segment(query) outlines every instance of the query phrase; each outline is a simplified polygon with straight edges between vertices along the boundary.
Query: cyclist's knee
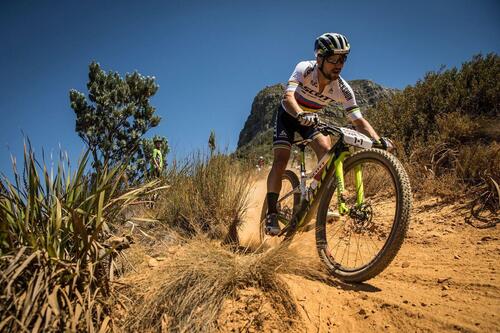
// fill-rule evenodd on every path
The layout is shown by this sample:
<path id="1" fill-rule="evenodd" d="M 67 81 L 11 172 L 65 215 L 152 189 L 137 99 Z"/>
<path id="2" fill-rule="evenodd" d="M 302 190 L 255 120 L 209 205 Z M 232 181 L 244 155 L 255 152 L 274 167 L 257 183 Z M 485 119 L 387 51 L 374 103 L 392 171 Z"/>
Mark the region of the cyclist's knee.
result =
<path id="1" fill-rule="evenodd" d="M 318 158 L 320 158 L 326 154 L 331 148 L 331 142 L 329 138 L 324 136 L 319 136 L 312 142 L 311 146 L 313 149 Z"/>

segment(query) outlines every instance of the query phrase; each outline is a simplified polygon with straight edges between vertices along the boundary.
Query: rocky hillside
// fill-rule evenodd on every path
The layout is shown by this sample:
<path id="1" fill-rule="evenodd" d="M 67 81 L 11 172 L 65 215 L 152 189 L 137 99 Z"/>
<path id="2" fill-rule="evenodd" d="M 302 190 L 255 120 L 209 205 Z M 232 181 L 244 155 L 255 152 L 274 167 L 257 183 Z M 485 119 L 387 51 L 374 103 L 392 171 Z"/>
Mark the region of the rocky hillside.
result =
<path id="1" fill-rule="evenodd" d="M 267 155 L 271 152 L 272 134 L 272 120 L 281 100 L 285 87 L 282 83 L 264 88 L 260 91 L 254 99 L 250 113 L 239 136 L 238 146 L 236 152 L 238 156 L 243 157 L 262 155 Z M 396 90 L 383 87 L 377 83 L 367 80 L 354 80 L 349 82 L 355 93 L 358 103 L 362 110 L 374 105 L 380 100 L 394 94 Z M 321 116 L 324 118 L 341 122 L 345 122 L 341 106 L 339 105 L 334 105 L 324 110 Z"/>

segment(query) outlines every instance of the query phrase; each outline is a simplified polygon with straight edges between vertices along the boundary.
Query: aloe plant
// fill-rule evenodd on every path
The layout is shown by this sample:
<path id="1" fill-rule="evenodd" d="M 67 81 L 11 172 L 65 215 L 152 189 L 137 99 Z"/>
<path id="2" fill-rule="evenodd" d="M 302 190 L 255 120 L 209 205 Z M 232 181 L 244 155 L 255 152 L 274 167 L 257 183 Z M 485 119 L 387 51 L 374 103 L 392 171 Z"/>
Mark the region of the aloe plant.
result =
<path id="1" fill-rule="evenodd" d="M 62 156 L 56 170 L 48 170 L 45 164 L 38 163 L 29 143 L 25 146 L 23 172 L 18 172 L 14 161 L 14 176 L 12 182 L 3 177 L 0 200 L 0 300 L 5 306 L 0 307 L 0 331 L 35 331 L 39 330 L 84 331 L 99 329 L 108 330 L 110 321 L 106 304 L 99 301 L 104 287 L 108 283 L 106 275 L 102 273 L 102 261 L 113 249 L 104 250 L 103 242 L 109 232 L 109 223 L 118 213 L 136 200 L 141 194 L 155 186 L 155 181 L 124 192 L 120 180 L 125 171 L 126 165 L 109 168 L 105 166 L 95 173 L 88 169 L 88 151 L 80 160 L 74 172 L 71 171 L 69 159 Z"/>

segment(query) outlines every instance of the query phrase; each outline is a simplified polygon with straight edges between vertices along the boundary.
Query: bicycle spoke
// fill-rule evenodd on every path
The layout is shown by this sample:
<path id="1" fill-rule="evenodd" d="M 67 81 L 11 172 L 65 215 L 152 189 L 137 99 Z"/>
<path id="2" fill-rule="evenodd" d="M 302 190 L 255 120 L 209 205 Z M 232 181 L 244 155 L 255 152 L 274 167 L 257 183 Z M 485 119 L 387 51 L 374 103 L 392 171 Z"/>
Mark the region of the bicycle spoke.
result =
<path id="1" fill-rule="evenodd" d="M 339 227 L 335 230 L 337 230 L 328 240 L 328 244 L 332 239 L 342 228 L 342 227 L 345 223 L 344 224 L 340 223 L 339 222 Z"/>
<path id="2" fill-rule="evenodd" d="M 274 247 L 278 246 L 287 238 L 291 239 L 291 236 L 288 231 L 287 226 L 289 226 L 294 213 L 297 209 L 297 205 L 299 201 L 300 195 L 298 191 L 299 181 L 297 176 L 292 170 L 286 170 L 282 176 L 282 184 L 276 205 L 276 209 L 278 213 L 278 222 L 281 232 L 278 236 L 267 236 L 265 230 L 265 219 L 269 210 L 267 206 L 267 200 L 265 200 L 261 211 L 260 234 L 260 239 L 262 243 L 267 243 L 265 247 Z"/>
<path id="3" fill-rule="evenodd" d="M 343 223 L 339 223 L 339 227 L 338 227 L 336 232 L 329 238 L 328 243 L 332 243 L 331 241 L 336 234 L 340 231 L 345 229 L 345 222 Z M 332 251 L 336 249 L 336 251 L 334 257 L 336 257 L 336 253 L 337 253 L 339 246 L 340 248 L 341 240 L 339 239 L 335 242 L 333 243 L 337 244 L 331 249 Z"/>
<path id="4" fill-rule="evenodd" d="M 352 230 L 349 234 L 349 238 L 348 242 L 346 246 L 347 254 L 347 265 L 349 265 L 349 260 L 350 250 L 350 246 L 352 234 Z"/>
<path id="5" fill-rule="evenodd" d="M 287 193 L 281 198 L 278 200 L 278 204 L 279 203 L 286 200 L 287 199 L 291 196 L 295 194 L 296 192 L 297 194 L 297 190 L 293 189 L 295 190 L 292 190 Z"/>
<path id="6" fill-rule="evenodd" d="M 375 256 L 377 254 L 376 245 L 375 247 L 371 247 L 369 242 L 365 242 L 365 244 L 368 250 L 372 250 L 370 254 L 371 255 Z M 369 236 L 368 239 L 370 239 Z"/>
<path id="7" fill-rule="evenodd" d="M 359 244 L 360 233 L 358 233 L 357 244 L 356 256 L 354 266 L 355 264 L 355 268 L 357 263 L 358 253 L 359 253 L 361 257 L 361 261 L 362 259 L 362 258 L 360 250 L 360 242 Z"/>

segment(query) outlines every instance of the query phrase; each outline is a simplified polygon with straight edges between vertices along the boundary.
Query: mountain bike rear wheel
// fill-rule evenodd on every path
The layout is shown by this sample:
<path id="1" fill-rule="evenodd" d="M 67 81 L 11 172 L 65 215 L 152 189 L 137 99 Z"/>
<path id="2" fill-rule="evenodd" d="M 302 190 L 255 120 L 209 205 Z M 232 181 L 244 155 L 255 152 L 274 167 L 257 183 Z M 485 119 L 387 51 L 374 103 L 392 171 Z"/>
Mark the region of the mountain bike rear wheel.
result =
<path id="1" fill-rule="evenodd" d="M 335 177 L 329 183 L 319 205 L 316 224 L 316 239 L 317 249 L 321 260 L 325 263 L 332 275 L 347 282 L 361 282 L 372 278 L 381 273 L 394 259 L 402 244 L 406 234 L 410 220 L 411 200 L 411 191 L 409 179 L 406 172 L 400 162 L 391 153 L 378 149 L 367 149 L 356 153 L 344 161 L 344 175 L 345 189 L 342 199 L 349 208 L 349 212 L 335 219 L 331 219 L 329 212 L 337 212 L 339 199 L 336 189 L 337 185 Z M 357 190 L 355 169 L 361 170 L 362 177 L 363 191 Z M 359 193 L 363 193 L 361 202 Z"/>
<path id="2" fill-rule="evenodd" d="M 290 170 L 286 170 L 282 177 L 282 187 L 278 199 L 277 208 L 279 219 L 280 228 L 283 230 L 290 222 L 291 218 L 298 208 L 300 201 L 300 192 L 298 189 L 300 182 L 296 174 Z M 271 247 L 277 245 L 287 238 L 288 232 L 280 236 L 274 236 L 272 237 L 265 234 L 265 220 L 268 208 L 267 199 L 265 199 L 262 209 L 259 230 L 261 243 L 265 243 Z"/>

